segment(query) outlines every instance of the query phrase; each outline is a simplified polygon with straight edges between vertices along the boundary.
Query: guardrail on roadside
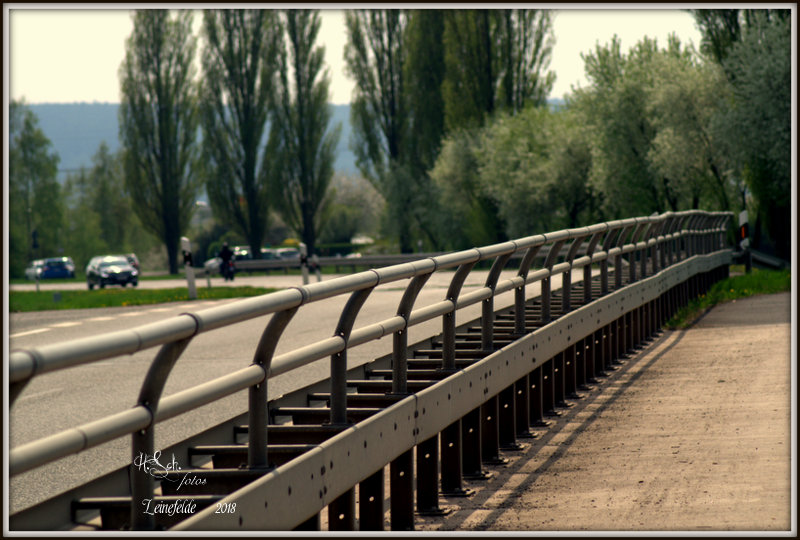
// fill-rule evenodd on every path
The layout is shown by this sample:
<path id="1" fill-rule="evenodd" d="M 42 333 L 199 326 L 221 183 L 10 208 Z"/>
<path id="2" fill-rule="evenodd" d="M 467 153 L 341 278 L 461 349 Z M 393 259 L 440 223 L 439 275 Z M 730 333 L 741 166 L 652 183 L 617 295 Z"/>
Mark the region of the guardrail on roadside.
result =
<path id="1" fill-rule="evenodd" d="M 216 513 L 212 505 L 175 526 L 181 530 L 285 530 L 297 527 L 330 506 L 343 521 L 330 526 L 352 530 L 355 521 L 354 496 L 356 486 L 383 499 L 383 468 L 390 464 L 392 529 L 413 529 L 413 467 L 409 467 L 412 449 L 423 446 L 431 456 L 433 440 L 456 432 L 472 413 L 576 344 L 613 331 L 620 348 L 641 338 L 680 303 L 706 286 L 731 259 L 724 240 L 732 214 L 688 211 L 618 221 L 536 235 L 500 244 L 425 258 L 248 299 L 109 334 L 31 349 L 11 351 L 9 362 L 10 404 L 32 378 L 41 374 L 158 347 L 134 408 L 12 449 L 9 458 L 9 472 L 12 476 L 123 436 L 132 435 L 132 456 L 154 455 L 154 431 L 158 423 L 245 389 L 249 396 L 247 457 L 244 469 L 258 473 L 250 483 L 214 501 L 239 509 L 234 513 Z M 278 468 L 270 467 L 268 379 L 324 358 L 330 358 L 329 425 L 341 427 L 340 432 Z M 249 366 L 191 389 L 161 397 L 168 375 L 191 340 L 197 335 L 271 314 Z M 347 349 L 391 335 L 394 351 L 386 361 L 391 371 L 387 393 L 400 399 L 368 419 L 352 423 L 348 400 Z M 275 357 L 275 349 L 286 326 L 303 306 L 337 295 L 350 295 L 330 338 Z M 447 376 L 419 392 L 408 376 L 409 348 L 407 332 L 410 327 L 439 317 L 442 325 L 439 371 Z M 376 286 L 410 279 L 395 316 L 379 323 L 354 329 L 357 313 Z M 455 312 L 473 304 L 481 304 L 479 349 L 488 356 L 462 369 L 457 362 Z M 154 478 L 131 465 L 130 528 L 144 530 L 156 527 L 155 516 L 141 511 L 143 502 L 154 499 Z M 429 306 L 415 307 L 416 298 L 434 271 L 455 270 L 445 298 Z M 510 329 L 516 341 L 496 343 L 494 297 L 513 290 Z M 482 261 L 493 261 L 485 286 L 462 295 L 461 288 L 471 270 Z M 572 272 L 583 269 L 582 306 L 572 309 Z M 525 292 L 535 282 L 541 286 L 535 325 L 525 316 L 533 301 Z M 562 276 L 558 320 L 554 320 L 552 276 Z M 461 471 L 449 471 L 442 462 L 442 485 L 459 486 Z M 518 270 L 513 278 L 500 281 L 500 273 L 514 256 L 520 257 Z M 539 269 L 532 264 L 542 249 L 548 253 Z M 593 266 L 599 270 L 597 291 L 592 290 Z M 450 458 L 459 461 L 463 447 L 450 439 L 460 454 Z M 623 275 L 623 260 L 627 260 L 627 276 Z"/>

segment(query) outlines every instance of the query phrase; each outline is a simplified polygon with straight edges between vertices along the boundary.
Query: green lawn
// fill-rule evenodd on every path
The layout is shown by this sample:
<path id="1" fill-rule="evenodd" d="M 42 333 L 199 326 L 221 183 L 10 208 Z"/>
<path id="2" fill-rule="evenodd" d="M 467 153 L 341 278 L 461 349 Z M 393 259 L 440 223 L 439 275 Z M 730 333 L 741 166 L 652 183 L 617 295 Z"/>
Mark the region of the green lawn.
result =
<path id="1" fill-rule="evenodd" d="M 189 301 L 188 291 L 185 287 L 170 289 L 148 289 L 116 288 L 100 289 L 92 291 L 87 290 L 71 291 L 9 291 L 9 312 L 20 312 L 65 309 L 79 309 L 144 305 L 183 301 Z M 243 287 L 197 287 L 198 300 L 234 298 L 263 295 L 275 291 L 275 288 Z"/>
<path id="2" fill-rule="evenodd" d="M 753 269 L 750 274 L 734 276 L 716 283 L 711 287 L 707 293 L 691 301 L 686 307 L 679 310 L 671 320 L 665 324 L 667 329 L 681 329 L 689 326 L 710 308 L 717 304 L 740 298 L 763 294 L 771 294 L 780 292 L 791 291 L 791 274 L 789 270 L 778 271 Z"/>

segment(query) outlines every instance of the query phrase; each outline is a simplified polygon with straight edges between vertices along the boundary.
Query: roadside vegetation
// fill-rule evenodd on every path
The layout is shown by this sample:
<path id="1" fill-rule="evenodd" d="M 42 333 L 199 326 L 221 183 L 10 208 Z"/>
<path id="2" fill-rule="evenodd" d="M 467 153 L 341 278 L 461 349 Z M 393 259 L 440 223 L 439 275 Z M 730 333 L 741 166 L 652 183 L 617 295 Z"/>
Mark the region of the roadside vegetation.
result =
<path id="1" fill-rule="evenodd" d="M 98 308 L 111 307 L 120 307 L 190 301 L 186 287 L 170 289 L 106 289 L 95 291 L 9 291 L 9 312 L 20 312 L 52 310 Z M 245 287 L 197 287 L 198 300 L 221 299 L 256 296 L 273 292 L 277 289 L 243 286 Z"/>
<path id="2" fill-rule="evenodd" d="M 764 294 L 772 294 L 791 290 L 791 274 L 789 270 L 778 271 L 753 269 L 750 274 L 736 275 L 716 283 L 711 287 L 707 293 L 692 301 L 688 305 L 677 312 L 675 316 L 666 323 L 665 327 L 671 330 L 688 328 L 708 310 L 718 304 L 752 296 Z"/>

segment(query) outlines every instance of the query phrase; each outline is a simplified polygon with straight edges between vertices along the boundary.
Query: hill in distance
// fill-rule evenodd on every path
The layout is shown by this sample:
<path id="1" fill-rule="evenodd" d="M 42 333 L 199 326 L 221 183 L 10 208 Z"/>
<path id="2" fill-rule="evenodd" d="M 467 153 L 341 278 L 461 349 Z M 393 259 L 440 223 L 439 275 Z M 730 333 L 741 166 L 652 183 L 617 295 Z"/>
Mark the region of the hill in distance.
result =
<path id="1" fill-rule="evenodd" d="M 58 179 L 63 181 L 68 174 L 79 171 L 82 167 L 88 169 L 92 164 L 92 158 L 103 141 L 113 153 L 120 148 L 118 114 L 119 104 L 109 103 L 71 103 L 69 104 L 27 104 L 38 119 L 40 127 L 53 146 L 60 159 Z M 355 164 L 355 156 L 349 148 L 350 132 L 350 105 L 332 105 L 331 127 L 341 122 L 342 128 L 334 169 L 339 173 L 349 175 L 358 174 Z"/>
<path id="2" fill-rule="evenodd" d="M 53 148 L 60 158 L 58 179 L 63 181 L 68 174 L 76 172 L 83 168 L 91 168 L 92 158 L 103 141 L 112 153 L 120 149 L 118 115 L 119 103 L 89 103 L 48 104 L 31 104 L 27 105 L 37 117 L 44 133 L 53 144 Z M 355 157 L 349 146 L 351 134 L 350 113 L 350 105 L 332 105 L 331 127 L 341 122 L 342 128 L 334 169 L 338 173 L 345 175 L 359 175 L 355 162 Z M 548 101 L 553 108 L 563 107 L 563 100 L 553 99 Z"/>

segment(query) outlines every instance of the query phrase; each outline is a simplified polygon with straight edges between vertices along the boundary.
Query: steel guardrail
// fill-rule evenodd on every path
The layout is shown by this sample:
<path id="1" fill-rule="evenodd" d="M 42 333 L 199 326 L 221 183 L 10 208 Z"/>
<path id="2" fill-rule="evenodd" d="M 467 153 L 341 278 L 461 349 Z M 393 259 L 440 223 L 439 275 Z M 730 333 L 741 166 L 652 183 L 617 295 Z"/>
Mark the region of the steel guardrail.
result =
<path id="1" fill-rule="evenodd" d="M 277 292 L 195 312 L 185 313 L 159 322 L 89 338 L 10 352 L 8 366 L 11 407 L 31 378 L 46 373 L 159 347 L 144 382 L 136 405 L 130 409 L 11 449 L 7 462 L 12 476 L 125 435 L 132 435 L 132 454 L 153 455 L 155 425 L 162 421 L 246 389 L 249 394 L 249 432 L 248 468 L 267 468 L 268 379 L 326 357 L 331 359 L 331 424 L 346 423 L 346 355 L 349 348 L 392 334 L 392 393 L 408 395 L 407 366 L 408 351 L 407 332 L 409 327 L 439 317 L 443 325 L 443 368 L 454 369 L 455 311 L 481 302 L 482 326 L 481 346 L 487 351 L 493 349 L 491 329 L 495 295 L 514 290 L 516 313 L 524 312 L 527 285 L 540 282 L 543 320 L 550 318 L 551 276 L 563 275 L 562 287 L 568 294 L 572 270 L 584 268 L 584 276 L 589 276 L 593 265 L 599 265 L 603 292 L 608 291 L 608 265 L 613 264 L 618 287 L 621 282 L 624 255 L 631 284 L 694 257 L 725 251 L 727 227 L 733 214 L 720 212 L 686 211 L 617 221 L 536 235 L 504 243 L 430 257 Z M 250 366 L 171 396 L 161 397 L 168 374 L 194 336 L 266 315 L 272 315 L 261 337 Z M 275 357 L 275 351 L 282 333 L 300 308 L 328 297 L 350 295 L 332 337 Z M 360 328 L 354 328 L 355 319 L 365 300 L 377 286 L 403 280 L 410 280 L 394 317 Z M 152 478 L 131 468 L 132 528 L 153 529 L 152 517 L 137 511 L 142 501 L 153 496 Z M 415 308 L 416 297 L 432 274 L 444 270 L 455 270 L 446 298 L 429 306 Z M 475 264 L 486 261 L 494 262 L 483 287 L 462 295 L 461 286 Z M 500 273 L 512 257 L 522 258 L 515 277 L 500 281 Z M 353 427 L 334 438 L 331 443 L 355 436 L 360 428 Z M 541 268 L 532 268 L 539 251 L 546 256 Z M 526 333 L 524 318 L 514 321 L 520 334 Z M 378 459 L 388 464 L 387 456 L 369 456 L 368 463 Z M 202 522 L 202 511 L 186 522 Z M 411 407 L 405 399 L 392 408 Z M 338 486 L 333 492 L 338 494 L 350 488 Z"/>

